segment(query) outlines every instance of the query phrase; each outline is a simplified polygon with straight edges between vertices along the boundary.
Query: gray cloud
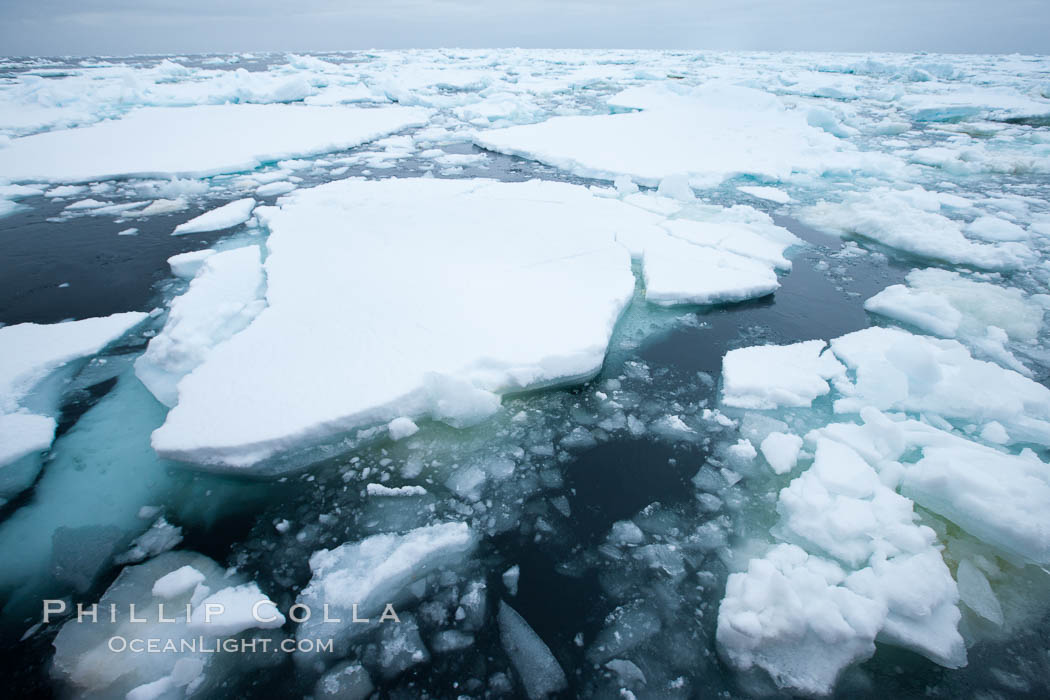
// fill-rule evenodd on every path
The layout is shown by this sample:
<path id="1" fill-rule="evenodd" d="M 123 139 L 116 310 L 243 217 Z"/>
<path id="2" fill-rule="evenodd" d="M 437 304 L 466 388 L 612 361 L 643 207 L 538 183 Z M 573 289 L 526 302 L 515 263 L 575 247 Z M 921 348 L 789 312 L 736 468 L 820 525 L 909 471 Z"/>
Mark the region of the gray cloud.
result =
<path id="1" fill-rule="evenodd" d="M 4 0 L 0 5 L 0 52 L 11 55 L 170 53 L 270 50 L 346 50 L 367 48 L 492 47 L 670 48 L 701 49 L 1050 53 L 1050 3 L 1046 0 L 788 0 L 652 0 L 524 0 L 512 3 L 477 0 L 80 0 Z"/>

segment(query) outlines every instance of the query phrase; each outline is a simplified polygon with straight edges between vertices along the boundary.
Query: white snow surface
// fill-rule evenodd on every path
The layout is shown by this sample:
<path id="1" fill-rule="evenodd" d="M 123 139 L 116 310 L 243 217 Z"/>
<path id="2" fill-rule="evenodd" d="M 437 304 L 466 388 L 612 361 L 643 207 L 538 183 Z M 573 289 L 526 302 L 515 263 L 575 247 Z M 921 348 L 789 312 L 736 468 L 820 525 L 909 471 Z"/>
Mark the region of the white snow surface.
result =
<path id="1" fill-rule="evenodd" d="M 132 176 L 203 176 L 252 170 L 264 162 L 349 148 L 428 120 L 429 110 L 409 107 L 359 108 L 240 104 L 164 108 L 144 107 L 121 118 L 80 128 L 36 134 L 12 140 L 0 153 L 0 177 L 16 181 L 82 182 Z"/>
<path id="2" fill-rule="evenodd" d="M 768 92 L 717 81 L 686 90 L 664 85 L 629 89 L 609 101 L 616 108 L 641 108 L 639 113 L 554 117 L 544 122 L 479 132 L 474 142 L 486 149 L 537 160 L 581 176 L 612 180 L 626 174 L 639 183 L 654 186 L 668 176 L 685 175 L 702 185 L 715 184 L 732 175 L 749 174 L 775 180 L 800 172 L 852 171 L 879 167 L 877 158 L 865 157 L 848 144 L 809 124 L 805 111 L 790 108 Z"/>
<path id="3" fill-rule="evenodd" d="M 723 360 L 723 403 L 728 406 L 755 409 L 771 409 L 780 406 L 809 406 L 815 398 L 830 393 L 829 380 L 843 375 L 844 368 L 827 349 L 824 341 L 812 340 L 785 346 L 753 346 L 730 351 Z"/>

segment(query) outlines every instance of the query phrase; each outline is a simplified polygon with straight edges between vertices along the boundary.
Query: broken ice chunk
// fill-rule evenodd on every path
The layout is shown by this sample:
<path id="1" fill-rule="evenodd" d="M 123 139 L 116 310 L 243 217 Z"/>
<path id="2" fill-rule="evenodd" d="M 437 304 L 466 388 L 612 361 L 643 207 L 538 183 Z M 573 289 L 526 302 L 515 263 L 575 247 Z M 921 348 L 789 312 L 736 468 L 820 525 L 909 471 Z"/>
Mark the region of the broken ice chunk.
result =
<path id="1" fill-rule="evenodd" d="M 197 585 L 205 580 L 205 575 L 190 565 L 187 565 L 168 573 L 157 579 L 153 586 L 152 591 L 153 596 L 168 599 L 183 596 L 193 591 Z"/>
<path id="2" fill-rule="evenodd" d="M 567 688 L 567 680 L 562 669 L 548 647 L 529 625 L 513 608 L 501 601 L 498 616 L 500 639 L 505 650 L 520 678 L 526 694 L 530 700 L 541 700 L 552 694 L 559 692 Z"/>
<path id="3" fill-rule="evenodd" d="M 760 449 L 767 462 L 776 474 L 784 474 L 792 470 L 796 465 L 803 442 L 799 436 L 775 431 L 768 434 L 761 442 Z"/>
<path id="4" fill-rule="evenodd" d="M 829 694 L 842 670 L 854 663 L 869 658 L 875 651 L 874 640 L 886 616 L 885 604 L 853 592 L 842 585 L 847 575 L 837 564 L 808 554 L 797 546 L 784 544 L 775 547 L 762 558 L 751 559 L 747 571 L 729 575 L 718 616 L 717 639 L 720 649 L 734 666 L 744 671 L 756 666 L 767 671 L 779 687 L 802 693 L 820 695 Z"/>
<path id="5" fill-rule="evenodd" d="M 249 219 L 256 203 L 254 199 L 249 197 L 233 201 L 204 213 L 176 227 L 171 235 L 181 235 L 193 233 L 216 231 L 231 228 L 241 224 Z"/>
<path id="6" fill-rule="evenodd" d="M 845 369 L 831 352 L 825 352 L 826 342 L 819 340 L 812 340 L 784 346 L 771 345 L 742 348 L 727 352 L 723 362 L 723 403 L 729 406 L 754 409 L 771 409 L 783 406 L 794 407 L 811 405 L 814 398 L 827 394 L 831 390 L 827 381 L 844 375 Z"/>
<path id="7" fill-rule="evenodd" d="M 403 535 L 386 534 L 374 535 L 358 542 L 347 543 L 331 550 L 319 550 L 310 557 L 311 579 L 296 601 L 317 611 L 326 610 L 326 615 L 313 615 L 299 626 L 297 634 L 300 639 L 333 637 L 336 641 L 335 653 L 345 653 L 347 643 L 354 635 L 369 629 L 362 622 L 368 620 L 374 622 L 386 611 L 386 606 L 403 602 L 413 585 L 436 571 L 458 565 L 472 552 L 478 540 L 466 523 L 443 523 L 414 529 Z"/>

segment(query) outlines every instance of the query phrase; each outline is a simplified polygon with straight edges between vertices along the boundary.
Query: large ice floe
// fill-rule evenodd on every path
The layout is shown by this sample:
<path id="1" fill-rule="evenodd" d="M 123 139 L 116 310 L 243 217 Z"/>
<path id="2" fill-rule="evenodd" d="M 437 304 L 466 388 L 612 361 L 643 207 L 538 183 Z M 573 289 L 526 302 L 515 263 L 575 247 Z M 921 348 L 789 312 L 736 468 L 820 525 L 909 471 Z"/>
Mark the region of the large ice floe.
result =
<path id="1" fill-rule="evenodd" d="M 821 173 L 886 167 L 884 157 L 861 154 L 851 145 L 811 125 L 804 110 L 793 110 L 765 91 L 718 82 L 683 90 L 660 86 L 633 88 L 610 98 L 611 108 L 641 110 L 622 114 L 555 117 L 541 123 L 483 132 L 474 138 L 476 143 L 488 149 L 545 162 L 581 176 L 610 179 L 623 174 L 654 187 L 669 176 L 685 175 L 707 186 L 739 173 L 778 180 L 799 172 Z"/>
<path id="2" fill-rule="evenodd" d="M 577 186 L 537 181 L 518 183 L 393 179 L 375 182 L 350 180 L 296 193 L 278 207 L 255 210 L 270 232 L 267 243 L 265 308 L 249 326 L 205 355 L 202 351 L 232 330 L 212 302 L 194 302 L 198 296 L 226 295 L 219 272 L 209 257 L 187 293 L 174 304 L 169 322 L 139 363 L 140 375 L 154 388 L 157 359 L 187 324 L 185 357 L 165 372 L 167 387 L 154 393 L 175 406 L 152 440 L 160 455 L 217 467 L 249 467 L 287 449 L 322 441 L 355 428 L 369 428 L 402 417 L 430 417 L 458 427 L 475 423 L 497 410 L 501 394 L 585 379 L 600 370 L 612 331 L 635 289 L 630 254 L 642 256 L 647 298 L 659 304 L 728 301 L 769 294 L 778 286 L 774 266 L 788 267 L 782 251 L 796 239 L 751 209 L 751 223 L 674 220 Z M 250 283 L 232 300 L 244 304 L 252 295 Z M 313 329 L 330 326 L 324 342 L 318 343 Z M 201 357 L 200 366 L 173 385 Z M 242 324 L 245 312 L 228 306 Z M 343 320 L 333 328 L 327 321 L 335 314 Z"/>
<path id="3" fill-rule="evenodd" d="M 772 471 L 794 475 L 777 499 L 778 522 L 772 531 L 777 543 L 729 578 L 718 621 L 718 642 L 726 658 L 739 669 L 763 668 L 781 688 L 809 694 L 829 693 L 844 668 L 873 656 L 876 641 L 908 648 L 950 668 L 966 665 L 967 655 L 960 631 L 960 600 L 981 616 L 1002 619 L 997 600 L 985 583 L 978 597 L 972 579 L 985 580 L 972 561 L 946 549 L 956 538 L 969 538 L 1016 566 L 1045 565 L 1050 554 L 1050 525 L 1044 515 L 1050 504 L 1050 467 L 1029 448 L 1008 452 L 1002 445 L 1050 446 L 1050 390 L 1012 370 L 974 359 L 962 344 L 887 328 L 871 328 L 834 339 L 828 348 L 821 340 L 790 346 L 759 346 L 730 351 L 724 360 L 723 403 L 757 410 L 796 407 L 795 423 L 806 426 L 804 468 L 784 467 L 762 449 Z M 926 274 L 909 276 L 909 283 L 937 280 L 958 291 L 958 277 Z M 785 380 L 762 381 L 771 365 L 791 368 Z M 838 422 L 813 400 L 828 393 Z M 964 597 L 951 570 L 968 572 Z M 949 534 L 948 522 L 965 534 Z M 806 386 L 805 395 L 785 388 Z"/>
<path id="4" fill-rule="evenodd" d="M 12 140 L 0 153 L 0 178 L 21 181 L 79 182 L 125 176 L 186 175 L 201 176 L 252 170 L 264 162 L 349 148 L 410 126 L 417 126 L 427 122 L 427 109 L 397 107 L 370 109 L 276 105 L 208 105 L 182 108 L 142 108 L 118 119 L 80 128 L 47 132 Z"/>

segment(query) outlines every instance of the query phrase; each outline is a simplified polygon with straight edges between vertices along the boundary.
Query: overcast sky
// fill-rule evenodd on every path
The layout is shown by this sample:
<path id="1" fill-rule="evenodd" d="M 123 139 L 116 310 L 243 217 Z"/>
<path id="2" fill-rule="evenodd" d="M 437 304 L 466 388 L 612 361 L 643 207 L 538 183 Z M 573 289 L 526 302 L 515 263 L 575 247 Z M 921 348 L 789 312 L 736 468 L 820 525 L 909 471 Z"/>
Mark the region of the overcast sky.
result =
<path id="1" fill-rule="evenodd" d="M 667 48 L 716 49 L 1050 53 L 1050 0 L 518 0 L 120 0 L 0 0 L 0 54 L 17 55 L 172 53 L 271 50 L 310 51 L 421 47 L 498 47 Z"/>

